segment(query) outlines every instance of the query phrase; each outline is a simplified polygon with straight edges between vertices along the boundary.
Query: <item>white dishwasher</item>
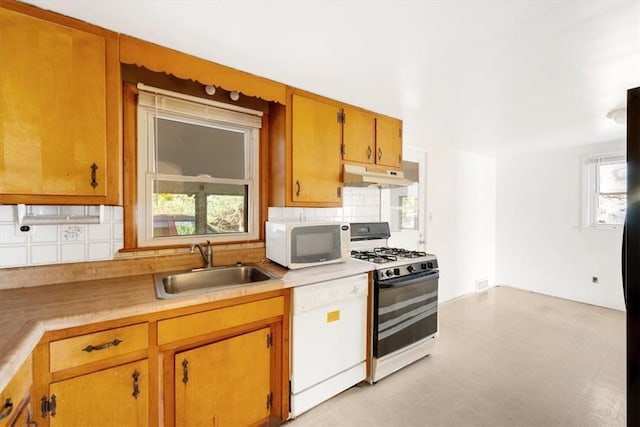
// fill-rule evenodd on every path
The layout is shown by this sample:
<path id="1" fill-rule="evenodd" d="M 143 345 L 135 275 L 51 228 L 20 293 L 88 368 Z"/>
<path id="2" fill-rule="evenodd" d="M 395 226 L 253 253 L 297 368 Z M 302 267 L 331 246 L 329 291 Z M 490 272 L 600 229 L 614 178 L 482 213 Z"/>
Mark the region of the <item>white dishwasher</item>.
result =
<path id="1" fill-rule="evenodd" d="M 335 395 L 358 383 L 366 378 L 366 344 L 368 277 L 367 273 L 358 275 L 294 288 L 293 295 L 291 373 L 291 416 L 295 417 Z"/>

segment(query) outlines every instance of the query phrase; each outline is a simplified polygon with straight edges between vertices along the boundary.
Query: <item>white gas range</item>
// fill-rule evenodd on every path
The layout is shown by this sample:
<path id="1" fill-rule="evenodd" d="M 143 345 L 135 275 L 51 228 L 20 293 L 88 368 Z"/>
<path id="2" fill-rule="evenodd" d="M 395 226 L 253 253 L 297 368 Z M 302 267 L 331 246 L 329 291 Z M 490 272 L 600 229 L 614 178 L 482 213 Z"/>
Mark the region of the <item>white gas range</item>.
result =
<path id="1" fill-rule="evenodd" d="M 438 284 L 439 272 L 437 258 L 433 255 L 422 252 L 388 247 L 387 240 L 390 236 L 389 224 L 385 222 L 374 222 L 370 223 L 350 223 L 351 235 L 352 257 L 375 264 L 371 319 L 372 328 L 372 366 L 369 382 L 373 383 L 411 363 L 431 353 L 437 333 Z"/>

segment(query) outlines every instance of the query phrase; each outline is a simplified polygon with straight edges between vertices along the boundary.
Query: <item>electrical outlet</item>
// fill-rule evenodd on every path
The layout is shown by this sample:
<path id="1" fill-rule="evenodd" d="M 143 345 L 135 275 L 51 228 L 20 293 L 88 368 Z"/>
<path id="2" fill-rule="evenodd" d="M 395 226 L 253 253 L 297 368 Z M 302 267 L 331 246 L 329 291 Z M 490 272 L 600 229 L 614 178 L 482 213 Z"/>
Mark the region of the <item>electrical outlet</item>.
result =
<path id="1" fill-rule="evenodd" d="M 597 284 L 599 279 L 597 276 L 592 276 L 592 283 Z"/>
<path id="2" fill-rule="evenodd" d="M 477 279 L 475 283 L 476 287 L 476 292 L 479 292 L 488 289 L 488 279 L 483 278 L 481 279 Z"/>
<path id="3" fill-rule="evenodd" d="M 27 236 L 27 235 L 31 236 L 35 234 L 35 229 L 33 226 L 25 225 L 16 225 L 16 233 L 15 231 L 16 236 Z"/>

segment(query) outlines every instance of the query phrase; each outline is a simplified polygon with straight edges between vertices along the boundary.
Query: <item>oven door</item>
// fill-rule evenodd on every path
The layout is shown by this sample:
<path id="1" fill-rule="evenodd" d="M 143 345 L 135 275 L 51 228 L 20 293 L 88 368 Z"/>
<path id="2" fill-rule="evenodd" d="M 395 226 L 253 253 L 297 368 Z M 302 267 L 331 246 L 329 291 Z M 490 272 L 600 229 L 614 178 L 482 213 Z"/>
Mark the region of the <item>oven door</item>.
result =
<path id="1" fill-rule="evenodd" d="M 378 358 L 394 352 L 432 335 L 437 332 L 437 323 L 438 285 L 439 273 L 436 269 L 405 277 L 394 278 L 375 283 L 374 306 L 377 314 L 374 318 L 373 349 L 373 355 Z"/>

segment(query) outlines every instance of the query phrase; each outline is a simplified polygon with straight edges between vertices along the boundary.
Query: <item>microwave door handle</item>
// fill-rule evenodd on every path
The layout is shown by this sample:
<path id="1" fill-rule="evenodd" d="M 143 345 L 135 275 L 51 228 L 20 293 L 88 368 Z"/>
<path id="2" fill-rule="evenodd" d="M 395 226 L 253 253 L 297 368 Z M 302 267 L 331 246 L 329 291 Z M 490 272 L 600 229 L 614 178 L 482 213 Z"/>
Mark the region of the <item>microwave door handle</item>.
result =
<path id="1" fill-rule="evenodd" d="M 439 277 L 439 270 L 435 270 L 419 277 L 408 280 L 405 280 L 401 278 L 392 279 L 386 282 L 380 283 L 380 288 L 391 288 L 407 286 L 411 285 L 427 280 L 437 280 Z"/>

